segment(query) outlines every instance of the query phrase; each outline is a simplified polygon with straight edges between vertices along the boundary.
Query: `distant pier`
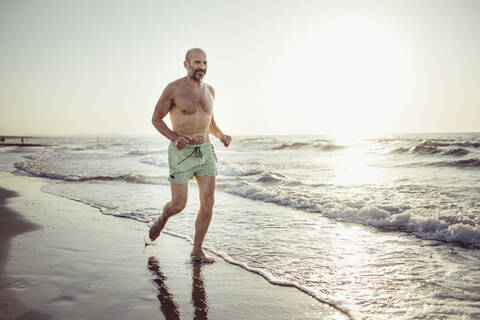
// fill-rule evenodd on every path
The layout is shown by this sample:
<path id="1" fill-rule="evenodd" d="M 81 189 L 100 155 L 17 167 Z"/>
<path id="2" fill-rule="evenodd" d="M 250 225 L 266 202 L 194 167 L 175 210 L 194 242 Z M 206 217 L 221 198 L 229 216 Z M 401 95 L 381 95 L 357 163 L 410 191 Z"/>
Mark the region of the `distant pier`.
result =
<path id="1" fill-rule="evenodd" d="M 27 143 L 26 144 L 26 139 L 31 139 L 34 137 L 20 136 L 0 136 L 0 147 L 16 146 L 19 147 L 28 147 L 45 146 L 47 146 L 43 144 Z"/>

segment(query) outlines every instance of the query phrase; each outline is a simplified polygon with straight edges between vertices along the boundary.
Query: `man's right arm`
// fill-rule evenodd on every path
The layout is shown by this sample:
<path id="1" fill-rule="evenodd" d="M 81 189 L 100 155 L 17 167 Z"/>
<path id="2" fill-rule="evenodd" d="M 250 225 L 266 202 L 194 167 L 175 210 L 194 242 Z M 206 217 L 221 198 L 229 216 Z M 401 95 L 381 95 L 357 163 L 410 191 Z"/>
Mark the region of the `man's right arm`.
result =
<path id="1" fill-rule="evenodd" d="M 166 124 L 163 119 L 167 115 L 173 105 L 174 89 L 170 83 L 164 90 L 161 95 L 156 105 L 152 118 L 152 123 L 155 128 L 164 136 L 171 141 L 175 141 L 176 135 Z"/>
<path id="2" fill-rule="evenodd" d="M 170 111 L 173 105 L 175 87 L 170 83 L 164 90 L 157 103 L 152 117 L 152 123 L 155 128 L 164 136 L 168 139 L 175 143 L 176 147 L 181 150 L 187 145 L 190 140 L 190 137 L 176 134 L 174 131 L 170 130 L 166 124 L 163 119 Z"/>

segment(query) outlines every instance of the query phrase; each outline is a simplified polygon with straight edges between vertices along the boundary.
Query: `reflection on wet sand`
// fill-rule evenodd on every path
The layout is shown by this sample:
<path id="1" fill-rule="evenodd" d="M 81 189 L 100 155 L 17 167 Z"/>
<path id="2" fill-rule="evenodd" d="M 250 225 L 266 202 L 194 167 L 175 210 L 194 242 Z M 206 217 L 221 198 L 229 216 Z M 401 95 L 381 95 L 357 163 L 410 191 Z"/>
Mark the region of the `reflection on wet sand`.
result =
<path id="1" fill-rule="evenodd" d="M 160 309 L 167 320 L 180 319 L 180 315 L 181 315 L 178 304 L 174 301 L 173 296 L 168 290 L 166 283 L 166 277 L 162 272 L 158 260 L 154 257 L 150 257 L 148 261 L 147 269 L 156 277 L 152 280 L 157 287 L 158 293 L 157 297 L 160 302 Z M 208 320 L 208 308 L 207 299 L 203 277 L 201 273 L 202 263 L 192 261 L 192 303 L 195 309 L 193 319 L 196 320 Z"/>
<path id="2" fill-rule="evenodd" d="M 192 288 L 192 302 L 195 308 L 194 315 L 194 320 L 208 320 L 208 308 L 207 299 L 203 277 L 201 273 L 202 263 L 200 262 L 192 262 L 193 266 L 193 270 L 192 277 L 193 281 Z"/>
<path id="3" fill-rule="evenodd" d="M 152 281 L 154 282 L 158 290 L 157 298 L 159 299 L 160 303 L 160 309 L 164 315 L 167 320 L 180 319 L 180 312 L 177 305 L 173 299 L 173 295 L 168 291 L 168 288 L 165 283 L 166 278 L 160 269 L 159 263 L 154 257 L 150 257 L 148 261 L 148 269 L 152 274 L 156 276 Z"/>

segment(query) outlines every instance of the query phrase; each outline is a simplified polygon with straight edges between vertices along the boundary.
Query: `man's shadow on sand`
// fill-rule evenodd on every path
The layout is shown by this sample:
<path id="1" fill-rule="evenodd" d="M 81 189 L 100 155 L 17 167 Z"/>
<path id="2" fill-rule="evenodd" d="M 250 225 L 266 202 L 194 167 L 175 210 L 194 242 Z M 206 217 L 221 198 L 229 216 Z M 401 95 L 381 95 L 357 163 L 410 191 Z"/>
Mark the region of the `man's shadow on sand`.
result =
<path id="1" fill-rule="evenodd" d="M 158 260 L 154 257 L 150 257 L 148 261 L 147 269 L 156 277 L 152 280 L 155 284 L 158 291 L 157 297 L 160 302 L 160 309 L 167 320 L 181 319 L 179 307 L 173 298 L 173 295 L 169 292 L 165 282 L 167 277 L 162 272 Z M 208 308 L 207 299 L 203 277 L 201 273 L 202 262 L 192 262 L 192 267 L 193 271 L 192 276 L 192 303 L 195 309 L 193 319 L 196 320 L 208 320 Z"/>

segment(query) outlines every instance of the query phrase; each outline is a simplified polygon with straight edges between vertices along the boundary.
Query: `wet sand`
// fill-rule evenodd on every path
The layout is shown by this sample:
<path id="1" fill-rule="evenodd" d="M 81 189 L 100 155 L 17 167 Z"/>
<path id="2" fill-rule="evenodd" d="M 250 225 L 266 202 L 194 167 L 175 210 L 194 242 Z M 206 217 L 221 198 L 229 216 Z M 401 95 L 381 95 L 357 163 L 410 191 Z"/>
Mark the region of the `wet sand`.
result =
<path id="1" fill-rule="evenodd" d="M 217 262 L 211 265 L 191 264 L 189 257 L 191 246 L 185 240 L 162 234 L 155 244 L 144 248 L 143 239 L 147 225 L 132 220 L 103 215 L 96 209 L 81 203 L 41 192 L 40 187 L 46 183 L 44 179 L 4 174 L 0 175 L 1 192 L 0 213 L 1 247 L 0 272 L 0 319 L 122 319 L 234 319 L 349 319 L 344 315 L 332 308 L 293 288 L 274 286 L 259 276 L 227 263 L 217 256 Z"/>
<path id="2" fill-rule="evenodd" d="M 9 190 L 0 188 L 0 319 L 9 319 L 24 313 L 26 307 L 6 288 L 13 283 L 5 273 L 5 268 L 10 252 L 10 240 L 17 235 L 37 229 L 39 227 L 22 218 L 18 213 L 7 208 L 5 204 L 9 198 L 16 197 L 18 194 Z"/>

